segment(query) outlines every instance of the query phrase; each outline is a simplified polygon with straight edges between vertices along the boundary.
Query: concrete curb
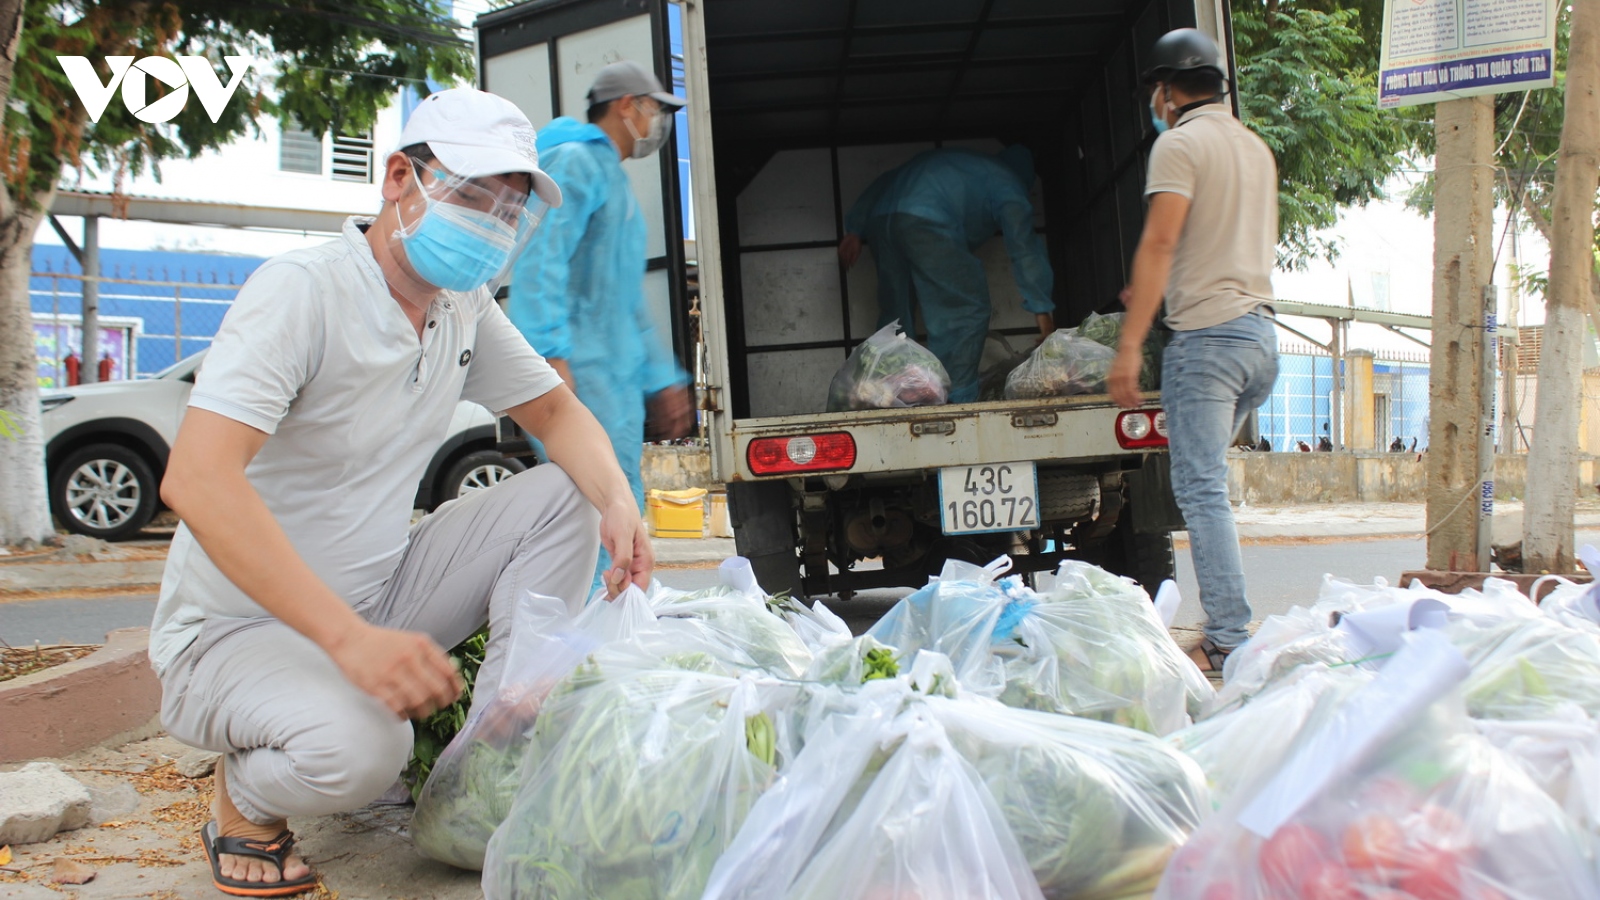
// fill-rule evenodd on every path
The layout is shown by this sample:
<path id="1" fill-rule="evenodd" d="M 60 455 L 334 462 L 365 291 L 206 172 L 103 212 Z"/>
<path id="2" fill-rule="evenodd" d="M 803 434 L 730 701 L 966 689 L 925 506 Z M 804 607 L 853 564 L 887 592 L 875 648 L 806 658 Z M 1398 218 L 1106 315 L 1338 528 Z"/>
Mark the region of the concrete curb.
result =
<path id="1" fill-rule="evenodd" d="M 126 587 L 160 584 L 165 564 L 163 559 L 151 560 L 41 563 L 19 563 L 0 566 L 0 592 L 34 590 L 64 590 L 111 587 Z"/>
<path id="2" fill-rule="evenodd" d="M 141 739 L 158 733 L 161 687 L 148 661 L 148 629 L 136 628 L 111 631 L 104 646 L 87 657 L 0 684 L 0 763 L 63 757 L 96 744 Z"/>

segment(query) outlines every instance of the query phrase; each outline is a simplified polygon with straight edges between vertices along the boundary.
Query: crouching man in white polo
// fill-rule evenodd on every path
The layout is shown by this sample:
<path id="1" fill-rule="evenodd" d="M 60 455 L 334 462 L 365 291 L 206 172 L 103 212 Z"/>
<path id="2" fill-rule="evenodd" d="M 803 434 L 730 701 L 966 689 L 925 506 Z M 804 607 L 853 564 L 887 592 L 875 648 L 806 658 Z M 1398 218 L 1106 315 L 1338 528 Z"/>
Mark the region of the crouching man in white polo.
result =
<path id="1" fill-rule="evenodd" d="M 350 219 L 336 241 L 268 260 L 239 291 L 200 373 L 162 485 L 162 497 L 184 520 L 172 544 L 152 631 L 151 656 L 164 688 L 162 723 L 183 742 L 221 753 L 214 814 L 203 835 L 218 889 L 239 896 L 278 896 L 305 891 L 316 879 L 295 852 L 287 819 L 361 808 L 394 783 L 411 753 L 411 719 L 426 716 L 457 699 L 463 685 L 444 651 L 488 622 L 492 633 L 480 679 L 497 680 L 514 598 L 528 589 L 582 603 L 602 542 L 614 561 L 604 580 L 613 595 L 629 582 L 647 586 L 654 560 L 630 489 L 601 426 L 508 321 L 490 297 L 548 205 L 560 205 L 560 190 L 537 165 L 534 128 L 512 103 L 482 91 L 458 89 L 433 94 L 418 106 L 383 171 L 381 211 L 374 220 Z M 544 443 L 551 463 L 451 503 L 408 530 L 416 486 L 462 398 L 506 414 Z"/>

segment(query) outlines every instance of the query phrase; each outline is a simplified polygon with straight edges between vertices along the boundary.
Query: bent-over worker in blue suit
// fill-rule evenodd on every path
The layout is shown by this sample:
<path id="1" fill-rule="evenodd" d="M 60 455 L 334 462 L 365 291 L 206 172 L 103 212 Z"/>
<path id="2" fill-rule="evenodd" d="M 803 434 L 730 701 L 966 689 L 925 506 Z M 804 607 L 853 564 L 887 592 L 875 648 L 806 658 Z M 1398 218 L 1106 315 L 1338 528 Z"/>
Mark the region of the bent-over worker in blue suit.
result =
<path id="1" fill-rule="evenodd" d="M 1014 276 L 1027 310 L 1034 313 L 1042 335 L 1053 332 L 1053 275 L 1043 242 L 1033 229 L 1033 207 L 1028 196 L 1034 176 L 1031 154 L 1025 147 L 1012 146 L 996 157 L 954 148 L 927 151 L 876 178 L 848 212 L 838 254 L 847 269 L 858 260 L 863 244 L 872 247 L 878 277 L 879 329 L 898 319 L 910 331 L 914 296 L 928 334 L 928 346 L 945 367 L 952 380 L 951 403 L 978 400 L 980 360 L 992 313 L 985 267 L 974 251 L 997 233 L 1003 235 Z"/>

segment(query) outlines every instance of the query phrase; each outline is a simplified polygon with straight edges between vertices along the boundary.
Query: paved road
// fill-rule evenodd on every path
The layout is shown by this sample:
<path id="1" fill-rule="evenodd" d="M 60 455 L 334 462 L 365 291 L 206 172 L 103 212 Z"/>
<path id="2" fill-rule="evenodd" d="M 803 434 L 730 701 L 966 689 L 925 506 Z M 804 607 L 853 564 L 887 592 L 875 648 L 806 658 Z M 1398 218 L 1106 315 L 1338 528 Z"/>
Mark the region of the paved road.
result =
<path id="1" fill-rule="evenodd" d="M 1354 540 L 1329 543 L 1257 544 L 1244 547 L 1244 561 L 1257 619 L 1314 601 L 1325 572 L 1358 582 L 1370 582 L 1378 576 L 1396 582 L 1401 572 L 1422 566 L 1426 544 L 1421 537 L 1413 539 Z M 63 642 L 100 643 L 110 629 L 148 625 L 154 608 L 153 594 L 89 599 L 0 602 L 0 640 L 13 645 Z M 905 593 L 905 589 L 866 592 L 847 602 L 829 604 L 859 630 L 867 627 Z M 1175 624 L 1192 625 L 1202 620 L 1189 553 L 1178 551 L 1179 587 L 1185 599 Z M 714 568 L 662 570 L 663 583 L 688 591 L 716 583 L 717 576 Z M 1600 531 L 1579 531 L 1578 542 L 1600 544 Z"/>

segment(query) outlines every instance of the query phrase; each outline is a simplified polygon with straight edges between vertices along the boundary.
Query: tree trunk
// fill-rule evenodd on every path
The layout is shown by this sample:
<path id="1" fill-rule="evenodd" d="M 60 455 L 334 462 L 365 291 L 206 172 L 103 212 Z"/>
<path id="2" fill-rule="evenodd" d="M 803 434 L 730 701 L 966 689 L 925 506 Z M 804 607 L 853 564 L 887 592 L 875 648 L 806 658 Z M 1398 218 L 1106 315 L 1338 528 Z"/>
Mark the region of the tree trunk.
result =
<path id="1" fill-rule="evenodd" d="M 1538 377 L 1534 440 L 1529 453 L 1524 524 L 1523 557 L 1525 571 L 1566 573 L 1573 570 L 1575 485 L 1578 477 L 1578 436 L 1581 399 L 1582 349 L 1594 267 L 1594 200 L 1600 176 L 1600 3 L 1574 3 L 1566 88 L 1566 109 L 1555 180 L 1547 314 Z"/>
<path id="2" fill-rule="evenodd" d="M 22 434 L 14 439 L 0 438 L 0 545 L 13 545 L 30 541 L 41 542 L 53 534 L 46 489 L 45 459 L 39 403 L 38 366 L 28 289 L 34 235 L 54 192 L 37 199 L 45 205 L 28 210 L 13 205 L 11 214 L 0 220 L 0 409 L 9 414 Z"/>

